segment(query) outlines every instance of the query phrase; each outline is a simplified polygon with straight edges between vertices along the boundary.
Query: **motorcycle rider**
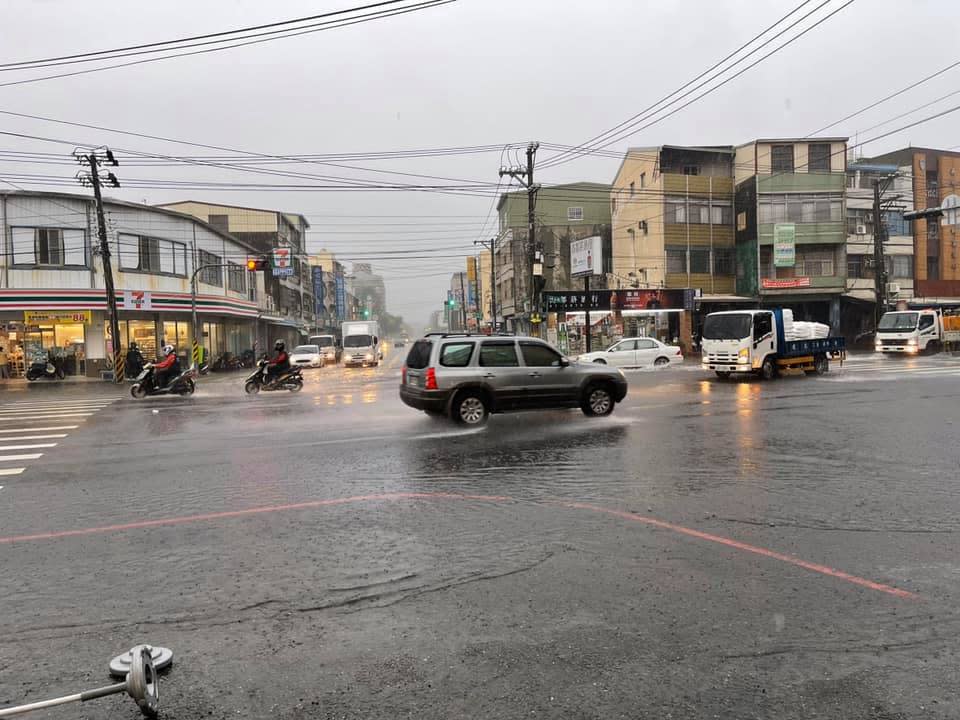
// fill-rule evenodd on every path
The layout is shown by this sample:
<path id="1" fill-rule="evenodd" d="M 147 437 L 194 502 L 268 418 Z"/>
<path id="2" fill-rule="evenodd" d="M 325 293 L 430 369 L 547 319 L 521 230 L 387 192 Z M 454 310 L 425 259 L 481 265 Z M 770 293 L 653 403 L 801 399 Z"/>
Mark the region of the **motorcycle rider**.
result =
<path id="1" fill-rule="evenodd" d="M 266 379 L 268 383 L 272 383 L 279 377 L 290 369 L 291 366 L 289 356 L 285 349 L 285 344 L 283 340 L 277 340 L 274 345 L 274 348 L 277 352 L 276 358 L 268 362 L 266 369 Z"/>
<path id="2" fill-rule="evenodd" d="M 161 349 L 165 357 L 154 364 L 154 376 L 155 386 L 159 389 L 166 387 L 170 380 L 180 374 L 181 371 L 179 359 L 176 354 L 174 346 L 168 344 Z"/>

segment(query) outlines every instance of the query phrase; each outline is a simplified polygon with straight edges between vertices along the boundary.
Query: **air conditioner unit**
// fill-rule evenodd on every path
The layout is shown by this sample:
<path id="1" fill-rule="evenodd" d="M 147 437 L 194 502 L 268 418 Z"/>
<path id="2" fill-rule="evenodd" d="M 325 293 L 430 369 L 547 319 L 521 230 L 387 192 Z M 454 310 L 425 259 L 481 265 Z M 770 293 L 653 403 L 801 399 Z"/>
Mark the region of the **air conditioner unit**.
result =
<path id="1" fill-rule="evenodd" d="M 900 285 L 897 283 L 888 282 L 886 286 L 886 291 L 888 296 L 895 296 L 899 295 L 900 291 Z"/>
<path id="2" fill-rule="evenodd" d="M 865 235 L 866 233 L 866 226 L 862 224 L 858 224 L 856 227 L 856 231 L 855 231 L 857 235 Z"/>

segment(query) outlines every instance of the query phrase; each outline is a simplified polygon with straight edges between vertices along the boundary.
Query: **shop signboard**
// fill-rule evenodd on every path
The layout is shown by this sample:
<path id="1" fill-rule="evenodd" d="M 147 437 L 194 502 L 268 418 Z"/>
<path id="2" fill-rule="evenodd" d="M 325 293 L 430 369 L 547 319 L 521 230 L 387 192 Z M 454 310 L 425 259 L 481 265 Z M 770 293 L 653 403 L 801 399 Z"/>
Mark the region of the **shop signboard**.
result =
<path id="1" fill-rule="evenodd" d="M 603 261 L 602 254 L 602 241 L 600 236 L 591 236 L 591 237 L 570 241 L 571 277 L 579 277 L 602 274 Z"/>
<path id="2" fill-rule="evenodd" d="M 121 309 L 126 310 L 152 310 L 152 297 L 150 291 L 123 290 L 123 301 Z"/>
<path id="3" fill-rule="evenodd" d="M 761 287 L 764 289 L 786 289 L 805 288 L 811 286 L 811 281 L 809 277 L 796 277 L 792 278 L 763 278 L 761 281 Z"/>
<path id="4" fill-rule="evenodd" d="M 601 311 L 610 310 L 611 291 L 607 290 L 585 291 L 572 291 L 544 292 L 543 296 L 546 312 L 581 312 L 587 309 Z"/>
<path id="5" fill-rule="evenodd" d="M 315 266 L 312 269 L 313 288 L 315 301 L 315 307 L 314 311 L 318 318 L 325 313 L 325 289 L 323 277 L 323 268 Z"/>
<path id="6" fill-rule="evenodd" d="M 796 227 L 794 223 L 776 223 L 774 226 L 774 263 L 775 267 L 794 267 L 796 264 L 795 242 L 796 236 Z"/>
<path id="7" fill-rule="evenodd" d="M 274 277 L 292 277 L 294 272 L 291 260 L 291 249 L 288 247 L 278 247 L 273 250 L 272 273 Z"/>
<path id="8" fill-rule="evenodd" d="M 24 311 L 24 322 L 26 325 L 57 324 L 75 324 L 79 323 L 88 324 L 92 324 L 92 314 L 90 310 L 33 310 L 31 311 Z"/>
<path id="9" fill-rule="evenodd" d="M 468 257 L 466 260 L 467 267 L 466 272 L 466 279 L 467 281 L 465 289 L 466 295 L 466 306 L 469 313 L 477 313 L 477 269 L 475 257 Z"/>
<path id="10" fill-rule="evenodd" d="M 695 291 L 688 289 L 635 289 L 622 290 L 568 291 L 552 291 L 543 293 L 546 312 L 582 312 L 589 306 L 589 310 L 606 311 L 680 309 L 686 309 L 692 302 Z"/>
<path id="11" fill-rule="evenodd" d="M 337 320 L 341 321 L 345 318 L 346 308 L 346 292 L 345 279 L 342 273 L 339 272 L 334 275 L 335 283 L 335 303 Z"/>

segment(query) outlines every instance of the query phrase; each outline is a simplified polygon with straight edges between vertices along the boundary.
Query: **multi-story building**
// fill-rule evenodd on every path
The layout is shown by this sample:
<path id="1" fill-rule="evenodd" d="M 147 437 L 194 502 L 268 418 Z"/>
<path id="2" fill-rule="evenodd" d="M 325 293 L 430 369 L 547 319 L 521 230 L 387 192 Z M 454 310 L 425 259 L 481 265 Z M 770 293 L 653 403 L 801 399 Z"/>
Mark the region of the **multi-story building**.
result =
<path id="1" fill-rule="evenodd" d="M 309 257 L 309 262 L 313 269 L 314 279 L 315 314 L 315 330 L 336 332 L 344 320 L 353 319 L 347 315 L 350 304 L 346 288 L 346 271 L 343 264 L 337 261 L 334 253 L 323 248 Z"/>
<path id="2" fill-rule="evenodd" d="M 955 218 L 945 217 L 939 221 L 917 220 L 912 223 L 911 231 L 916 261 L 914 265 L 914 295 L 926 299 L 943 298 L 960 299 L 960 233 L 957 226 L 949 223 Z M 871 158 L 868 162 L 890 164 L 911 169 L 913 205 L 917 210 L 943 206 L 944 201 L 960 203 L 960 152 L 918 147 L 909 147 Z"/>
<path id="3" fill-rule="evenodd" d="M 846 291 L 845 247 L 847 239 L 844 200 L 846 161 L 846 137 L 761 139 L 737 146 L 734 159 L 735 197 L 736 284 L 738 296 L 759 297 L 761 304 L 791 307 L 798 319 L 810 319 L 828 323 L 835 328 L 840 327 L 840 298 Z M 777 252 L 774 247 L 775 233 L 778 238 Z"/>
<path id="4" fill-rule="evenodd" d="M 887 297 L 890 302 L 912 298 L 914 294 L 914 242 L 909 222 L 904 221 L 903 212 L 913 210 L 912 169 L 908 166 L 899 167 L 894 164 L 880 164 L 870 161 L 859 161 L 848 165 L 846 188 L 846 267 L 847 271 L 846 292 L 842 297 L 841 316 L 841 330 L 844 335 L 852 340 L 872 332 L 875 324 L 876 300 L 874 186 L 880 181 L 881 218 L 887 281 Z"/>
<path id="5" fill-rule="evenodd" d="M 212 358 L 226 351 L 237 355 L 254 348 L 257 337 L 273 337 L 264 288 L 265 273 L 246 271 L 244 259 L 257 253 L 253 247 L 203 219 L 166 209 L 105 198 L 104 205 L 119 321 L 119 348 L 123 352 L 135 341 L 147 358 L 156 357 L 162 344 L 173 344 L 187 365 L 194 336 L 191 314 L 191 277 L 200 265 L 212 265 L 197 274 L 197 309 L 203 344 Z M 24 191 L 0 192 L 0 335 L 17 375 L 32 361 L 54 356 L 68 374 L 96 377 L 112 372 L 112 341 L 107 315 L 104 270 L 99 249 L 95 204 L 92 197 L 74 194 Z"/>
<path id="6" fill-rule="evenodd" d="M 385 284 L 382 276 L 374 273 L 370 263 L 353 263 L 352 276 L 354 290 L 364 310 L 368 311 L 371 318 L 377 318 L 387 311 Z"/>
<path id="7" fill-rule="evenodd" d="M 267 272 L 266 293 L 272 302 L 270 321 L 283 331 L 279 334 L 290 344 L 297 344 L 315 324 L 315 300 L 313 294 L 313 282 L 305 248 L 305 237 L 309 224 L 304 216 L 275 210 L 243 207 L 188 200 L 160 205 L 165 208 L 192 215 L 233 236 L 252 247 L 260 254 L 270 254 L 279 248 L 289 248 L 292 274 L 276 277 Z"/>
<path id="8" fill-rule="evenodd" d="M 613 228 L 614 274 L 619 285 L 625 287 L 696 288 L 705 296 L 733 294 L 735 286 L 733 223 L 733 146 L 704 147 L 661 146 L 628 150 L 617 172 L 611 193 L 611 213 Z"/>
<path id="9" fill-rule="evenodd" d="M 525 191 L 502 194 L 498 203 L 499 233 L 496 241 L 497 313 L 506 323 L 509 329 L 528 332 L 532 329 L 529 320 L 535 301 L 532 283 L 532 262 L 534 249 L 540 249 L 543 254 L 543 290 L 565 290 L 571 288 L 570 267 L 570 241 L 597 235 L 603 239 L 605 277 L 597 282 L 597 286 L 607 286 L 612 267 L 612 240 L 608 184 L 579 182 L 540 188 L 536 195 L 535 216 L 535 243 L 528 242 L 528 196 Z"/>

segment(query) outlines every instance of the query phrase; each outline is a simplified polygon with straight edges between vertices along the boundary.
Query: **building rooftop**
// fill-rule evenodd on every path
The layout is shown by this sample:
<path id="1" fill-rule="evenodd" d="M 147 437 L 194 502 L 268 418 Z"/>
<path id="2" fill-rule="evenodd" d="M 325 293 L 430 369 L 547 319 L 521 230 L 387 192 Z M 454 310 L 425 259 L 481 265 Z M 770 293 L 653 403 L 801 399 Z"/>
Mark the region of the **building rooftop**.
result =
<path id="1" fill-rule="evenodd" d="M 306 227 L 310 227 L 309 223 L 304 215 L 275 209 L 260 208 L 220 203 L 202 200 L 186 199 L 184 200 L 165 203 L 152 206 L 161 208 L 191 203 L 201 205 L 207 205 L 222 208 L 279 214 L 285 216 L 288 220 L 292 217 L 299 218 Z"/>

